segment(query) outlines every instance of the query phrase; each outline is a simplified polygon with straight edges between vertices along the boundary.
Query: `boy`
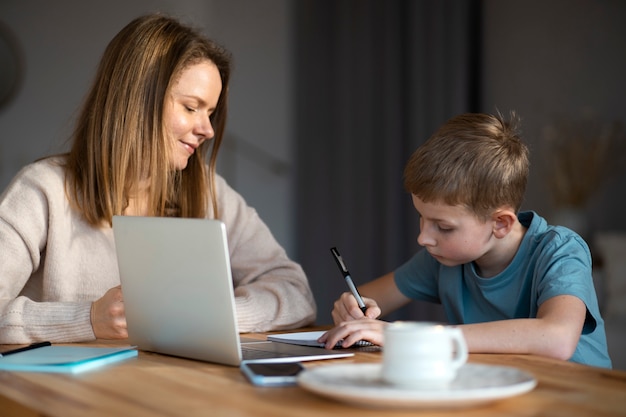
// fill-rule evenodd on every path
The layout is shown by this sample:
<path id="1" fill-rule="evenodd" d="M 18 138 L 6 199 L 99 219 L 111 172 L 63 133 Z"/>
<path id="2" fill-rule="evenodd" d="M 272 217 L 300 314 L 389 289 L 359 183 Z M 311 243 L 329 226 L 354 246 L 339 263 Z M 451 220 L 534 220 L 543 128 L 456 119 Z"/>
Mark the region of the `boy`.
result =
<path id="1" fill-rule="evenodd" d="M 386 323 L 376 318 L 402 307 L 414 298 L 442 304 L 450 324 L 459 326 L 463 331 L 470 352 L 533 354 L 610 368 L 604 326 L 592 281 L 590 252 L 582 238 L 572 231 L 563 227 L 547 225 L 546 221 L 534 212 L 519 212 L 525 191 L 529 168 L 528 149 L 518 137 L 515 115 L 508 124 L 500 117 L 483 114 L 464 114 L 449 120 L 424 144 L 417 149 L 407 164 L 404 175 L 405 188 L 411 193 L 414 206 L 420 217 L 420 231 L 417 241 L 423 248 L 399 268 L 359 288 L 367 307 L 366 314 L 362 313 L 352 295 L 346 292 L 335 303 L 332 315 L 336 326 L 320 338 L 329 348 L 342 339 L 345 348 L 362 339 L 383 345 L 383 330 Z"/>

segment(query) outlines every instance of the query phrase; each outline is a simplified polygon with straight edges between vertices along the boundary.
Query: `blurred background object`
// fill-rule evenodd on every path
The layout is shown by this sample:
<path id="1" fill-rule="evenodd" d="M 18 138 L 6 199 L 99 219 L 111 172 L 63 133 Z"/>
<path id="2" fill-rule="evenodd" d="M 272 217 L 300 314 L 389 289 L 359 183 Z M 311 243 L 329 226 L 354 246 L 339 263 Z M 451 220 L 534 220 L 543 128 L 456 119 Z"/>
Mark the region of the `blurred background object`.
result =
<path id="1" fill-rule="evenodd" d="M 554 212 L 552 219 L 554 223 L 569 227 L 588 239 L 591 231 L 588 226 L 587 207 L 608 182 L 626 171 L 626 132 L 621 121 L 603 121 L 599 115 L 582 114 L 577 117 L 558 117 L 544 129 L 541 143 L 537 150 L 541 161 L 540 169 L 543 174 Z"/>

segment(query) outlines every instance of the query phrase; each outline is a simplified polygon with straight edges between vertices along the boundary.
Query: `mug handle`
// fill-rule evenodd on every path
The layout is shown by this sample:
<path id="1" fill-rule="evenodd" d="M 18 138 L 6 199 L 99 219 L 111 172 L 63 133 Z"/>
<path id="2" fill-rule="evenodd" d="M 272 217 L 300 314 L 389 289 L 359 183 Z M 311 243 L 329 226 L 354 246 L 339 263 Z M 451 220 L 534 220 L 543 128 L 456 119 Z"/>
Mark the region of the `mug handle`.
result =
<path id="1" fill-rule="evenodd" d="M 462 332 L 460 328 L 450 328 L 448 329 L 452 334 L 452 341 L 455 347 L 455 353 L 451 365 L 454 369 L 458 369 L 460 367 L 465 364 L 468 358 L 468 350 L 467 345 Z"/>

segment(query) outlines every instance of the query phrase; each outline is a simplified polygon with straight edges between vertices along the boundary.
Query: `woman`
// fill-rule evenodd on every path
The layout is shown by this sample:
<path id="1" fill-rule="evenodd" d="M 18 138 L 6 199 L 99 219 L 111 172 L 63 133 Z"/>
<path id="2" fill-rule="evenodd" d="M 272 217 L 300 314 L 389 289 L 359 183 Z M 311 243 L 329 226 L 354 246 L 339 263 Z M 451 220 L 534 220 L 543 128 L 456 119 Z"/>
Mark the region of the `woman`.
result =
<path id="1" fill-rule="evenodd" d="M 126 338 L 127 334 L 123 302 L 111 225 L 113 215 L 168 216 L 221 219 L 227 226 L 239 328 L 243 332 L 293 328 L 311 323 L 315 315 L 315 304 L 306 278 L 299 265 L 291 261 L 254 210 L 215 172 L 216 159 L 225 129 L 230 62 L 227 51 L 174 19 L 160 15 L 148 15 L 134 20 L 118 33 L 107 47 L 77 123 L 70 152 L 65 155 L 45 158 L 22 169 L 0 198 L 0 343 L 27 343 L 35 341 L 74 342 L 103 338 Z"/>

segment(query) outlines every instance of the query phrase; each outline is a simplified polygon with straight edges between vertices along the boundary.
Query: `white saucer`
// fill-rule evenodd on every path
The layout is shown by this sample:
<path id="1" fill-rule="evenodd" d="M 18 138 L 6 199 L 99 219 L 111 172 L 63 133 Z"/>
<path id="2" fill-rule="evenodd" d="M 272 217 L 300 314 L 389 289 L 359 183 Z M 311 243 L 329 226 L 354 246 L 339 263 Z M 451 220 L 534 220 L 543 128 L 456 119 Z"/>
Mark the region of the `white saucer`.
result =
<path id="1" fill-rule="evenodd" d="M 525 393 L 533 389 L 537 382 L 535 378 L 526 372 L 510 367 L 475 364 L 466 364 L 459 369 L 456 379 L 446 388 L 438 389 L 413 389 L 396 387 L 385 382 L 380 378 L 381 364 L 340 364 L 316 366 L 301 372 L 298 378 L 298 384 L 309 391 L 341 401 L 361 406 L 387 407 L 440 408 L 453 408 L 473 406 Z"/>

